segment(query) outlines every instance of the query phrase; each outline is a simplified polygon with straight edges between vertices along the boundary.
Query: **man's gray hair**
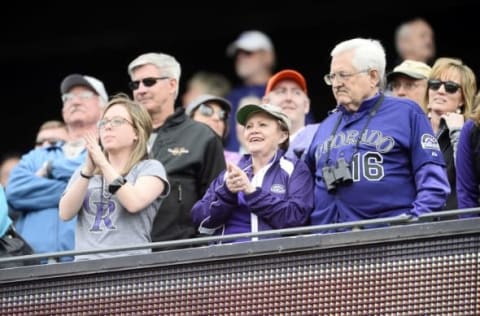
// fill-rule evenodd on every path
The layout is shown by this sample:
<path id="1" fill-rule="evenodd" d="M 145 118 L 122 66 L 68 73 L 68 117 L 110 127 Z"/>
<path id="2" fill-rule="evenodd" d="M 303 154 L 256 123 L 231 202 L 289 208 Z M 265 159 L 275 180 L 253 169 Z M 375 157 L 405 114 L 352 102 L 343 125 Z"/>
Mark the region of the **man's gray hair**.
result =
<path id="1" fill-rule="evenodd" d="M 147 64 L 151 64 L 158 68 L 162 73 L 161 75 L 170 77 L 176 79 L 177 83 L 177 87 L 176 96 L 178 96 L 179 89 L 178 88 L 180 85 L 181 67 L 178 61 L 172 56 L 167 54 L 161 53 L 146 53 L 139 56 L 131 62 L 128 66 L 128 73 L 132 79 L 134 69 Z"/>
<path id="2" fill-rule="evenodd" d="M 357 70 L 362 71 L 360 70 L 374 69 L 378 71 L 380 79 L 378 86 L 383 88 L 386 66 L 386 53 L 380 41 L 373 39 L 356 38 L 344 41 L 336 45 L 333 49 L 330 54 L 333 57 L 343 52 L 353 51 L 352 63 Z"/>

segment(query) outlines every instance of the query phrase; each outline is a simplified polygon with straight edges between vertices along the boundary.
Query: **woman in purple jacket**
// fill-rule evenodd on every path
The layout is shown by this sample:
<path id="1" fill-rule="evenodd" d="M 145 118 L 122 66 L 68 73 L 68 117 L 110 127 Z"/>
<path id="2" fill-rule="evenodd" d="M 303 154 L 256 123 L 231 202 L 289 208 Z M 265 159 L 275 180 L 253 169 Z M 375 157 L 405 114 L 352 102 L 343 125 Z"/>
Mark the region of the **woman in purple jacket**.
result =
<path id="1" fill-rule="evenodd" d="M 473 112 L 470 118 L 465 123 L 461 131 L 457 147 L 456 164 L 457 171 L 456 176 L 456 185 L 458 204 L 458 209 L 471 208 L 475 208 L 480 206 L 480 91 L 476 96 L 473 103 Z"/>
<path id="2" fill-rule="evenodd" d="M 253 232 L 306 225 L 313 207 L 313 178 L 306 164 L 300 160 L 290 160 L 282 156 L 288 148 L 290 120 L 282 113 L 280 108 L 269 104 L 257 105 L 252 105 L 243 106 L 237 113 L 237 122 L 244 126 L 244 135 L 248 153 L 241 158 L 237 165 L 227 163 L 227 169 L 214 180 L 205 194 L 193 207 L 191 212 L 193 221 L 200 233 L 210 235 L 220 235 Z"/>

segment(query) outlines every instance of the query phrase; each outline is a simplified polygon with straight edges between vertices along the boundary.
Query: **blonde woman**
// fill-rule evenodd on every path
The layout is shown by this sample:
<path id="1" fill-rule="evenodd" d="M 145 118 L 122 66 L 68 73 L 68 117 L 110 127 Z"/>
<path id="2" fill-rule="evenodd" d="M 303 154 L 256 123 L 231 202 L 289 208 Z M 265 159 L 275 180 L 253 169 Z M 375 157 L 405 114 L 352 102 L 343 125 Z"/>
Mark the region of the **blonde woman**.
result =
<path id="1" fill-rule="evenodd" d="M 95 134 L 90 133 L 85 138 L 88 154 L 84 163 L 72 176 L 59 204 L 60 216 L 63 220 L 72 220 L 78 213 L 75 250 L 89 250 L 150 243 L 150 232 L 155 214 L 163 199 L 169 192 L 169 185 L 163 165 L 157 160 L 147 158 L 147 143 L 152 127 L 151 117 L 143 107 L 122 94 L 113 98 L 107 106 L 98 125 L 99 143 Z M 77 260 L 150 252 L 150 248 L 125 252 L 110 252 L 77 256 Z"/>
<path id="2" fill-rule="evenodd" d="M 438 58 L 433 66 L 428 82 L 426 109 L 432 128 L 440 146 L 446 165 L 447 173 L 451 191 L 446 203 L 445 210 L 458 209 L 456 190 L 456 176 L 455 159 L 460 133 L 466 118 L 470 115 L 474 98 L 477 88 L 475 76 L 472 70 L 459 59 L 449 58 Z"/>

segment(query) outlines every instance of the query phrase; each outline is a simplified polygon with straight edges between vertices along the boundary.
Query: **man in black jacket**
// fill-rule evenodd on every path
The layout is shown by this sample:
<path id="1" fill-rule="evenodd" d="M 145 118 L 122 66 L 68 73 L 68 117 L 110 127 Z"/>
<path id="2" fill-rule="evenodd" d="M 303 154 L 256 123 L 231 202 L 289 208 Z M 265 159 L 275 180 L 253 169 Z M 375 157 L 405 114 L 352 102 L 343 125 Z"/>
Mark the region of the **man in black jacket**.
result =
<path id="1" fill-rule="evenodd" d="M 152 241 L 176 240 L 194 237 L 196 232 L 191 220 L 190 211 L 194 203 L 202 197 L 211 182 L 225 167 L 222 141 L 207 125 L 194 121 L 187 116 L 183 107 L 175 107 L 175 101 L 178 95 L 181 67 L 175 58 L 169 55 L 160 53 L 147 53 L 139 56 L 129 64 L 128 71 L 131 78 L 130 86 L 135 100 L 143 105 L 148 111 L 152 118 L 154 130 L 149 141 L 149 150 L 152 157 L 162 162 L 166 169 L 171 188 L 170 194 L 163 202 L 156 215 L 151 233 Z"/>

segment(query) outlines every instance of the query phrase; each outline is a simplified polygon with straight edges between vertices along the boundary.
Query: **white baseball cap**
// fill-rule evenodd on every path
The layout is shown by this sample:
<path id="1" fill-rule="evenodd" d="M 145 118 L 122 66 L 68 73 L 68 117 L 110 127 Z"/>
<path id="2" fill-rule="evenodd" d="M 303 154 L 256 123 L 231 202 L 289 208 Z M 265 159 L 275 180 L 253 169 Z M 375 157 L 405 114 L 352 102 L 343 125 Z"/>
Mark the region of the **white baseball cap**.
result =
<path id="1" fill-rule="evenodd" d="M 61 84 L 60 89 L 62 94 L 68 93 L 74 86 L 84 86 L 90 89 L 98 95 L 99 95 L 102 100 L 106 103 L 108 102 L 108 95 L 106 91 L 103 83 L 99 80 L 93 77 L 79 74 L 71 74 L 64 78 Z"/>
<path id="2" fill-rule="evenodd" d="M 273 51 L 274 50 L 272 42 L 268 36 L 264 33 L 256 30 L 244 31 L 246 32 L 241 33 L 237 39 L 227 47 L 227 55 L 231 57 L 234 56 L 237 50 L 244 50 L 249 52 L 253 52 L 261 50 Z"/>

